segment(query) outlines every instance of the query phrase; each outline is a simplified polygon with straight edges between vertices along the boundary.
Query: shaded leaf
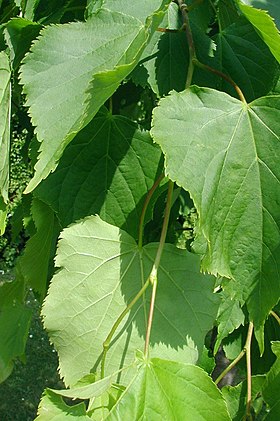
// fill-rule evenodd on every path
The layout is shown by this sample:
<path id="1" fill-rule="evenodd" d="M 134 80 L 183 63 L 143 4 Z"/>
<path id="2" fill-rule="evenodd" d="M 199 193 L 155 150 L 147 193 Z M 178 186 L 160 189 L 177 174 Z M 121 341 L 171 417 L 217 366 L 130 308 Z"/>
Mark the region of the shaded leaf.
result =
<path id="1" fill-rule="evenodd" d="M 240 88 L 245 96 L 247 101 L 251 101 L 270 92 L 275 83 L 275 79 L 279 74 L 279 66 L 263 40 L 259 37 L 254 28 L 247 20 L 241 17 L 236 22 L 229 26 L 221 32 L 214 38 L 217 45 L 212 66 L 229 75 Z M 219 88 L 229 93 L 235 97 L 236 93 L 229 83 L 221 78 Z"/>
<path id="2" fill-rule="evenodd" d="M 203 270 L 233 279 L 225 287 L 235 300 L 246 301 L 251 318 L 257 327 L 261 325 L 270 311 L 278 301 L 280 292 L 279 260 L 280 252 L 279 210 L 280 196 L 280 180 L 278 157 L 280 153 L 279 133 L 280 97 L 276 96 L 261 98 L 247 105 L 223 93 L 204 88 L 193 87 L 189 90 L 181 93 L 173 92 L 169 97 L 162 99 L 154 113 L 152 135 L 165 154 L 167 175 L 190 193 L 200 217 L 200 228 L 207 241 L 207 251 L 202 262 Z"/>
<path id="3" fill-rule="evenodd" d="M 147 244 L 140 252 L 134 240 L 125 232 L 104 222 L 97 216 L 87 218 L 65 229 L 62 233 L 55 265 L 60 268 L 53 278 L 43 309 L 44 323 L 59 354 L 60 371 L 66 383 L 72 385 L 92 369 L 97 370 L 102 353 L 102 345 L 117 318 L 136 295 L 148 277 L 152 267 L 158 244 Z M 180 361 L 196 362 L 203 349 L 205 335 L 215 319 L 220 299 L 213 292 L 214 279 L 199 273 L 199 257 L 166 243 L 159 271 L 159 281 L 151 339 L 151 354 Z M 150 302 L 150 289 L 138 301 L 120 325 L 109 349 L 106 365 L 106 373 L 112 373 L 134 361 L 134 351 L 144 346 L 148 313 Z M 123 384 L 126 375 L 125 371 L 121 376 Z"/>
<path id="4" fill-rule="evenodd" d="M 12 369 L 13 362 L 15 358 L 24 355 L 25 347 L 32 313 L 31 309 L 19 303 L 6 305 L 0 309 L 0 336 L 1 340 L 0 351 L 0 363 L 3 368 L 3 372 L 1 377 L 9 375 Z"/>
<path id="5" fill-rule="evenodd" d="M 24 279 L 25 282 L 42 296 L 43 298 L 45 294 L 48 277 L 50 255 L 53 243 L 53 239 L 59 236 L 54 214 L 50 207 L 40 200 L 35 198 L 33 201 L 31 208 L 31 212 L 37 231 L 27 242 L 23 255 L 18 259 L 16 268 L 18 279 Z"/>
<path id="6" fill-rule="evenodd" d="M 4 33 L 6 42 L 10 50 L 10 57 L 13 69 L 17 69 L 19 66 L 21 61 L 29 49 L 32 41 L 38 36 L 39 32 L 42 27 L 39 25 L 26 19 L 20 18 L 14 18 L 9 21 L 5 26 Z"/>
<path id="7" fill-rule="evenodd" d="M 35 175 L 27 187 L 26 192 L 33 190 L 41 180 L 54 170 L 65 148 L 74 137 L 76 133 L 89 123 L 100 107 L 113 93 L 121 82 L 133 69 L 148 39 L 151 28 L 149 23 L 146 28 L 138 19 L 115 12 L 100 10 L 87 21 L 46 27 L 39 38 L 32 46 L 31 53 L 26 56 L 21 71 L 21 82 L 24 86 L 32 122 L 36 129 L 37 138 L 41 143 L 39 159 L 35 167 Z M 45 103 L 52 105 L 46 110 Z"/>
<path id="8" fill-rule="evenodd" d="M 270 408 L 270 412 L 265 418 L 265 420 L 272 421 L 277 421 L 280 416 L 280 393 L 279 395 L 280 387 L 280 342 L 274 341 L 276 342 L 272 342 L 272 350 L 276 356 L 277 359 L 271 368 L 267 375 L 266 380 L 263 386 L 263 394 L 265 401 L 269 404 Z"/>
<path id="9" fill-rule="evenodd" d="M 134 421 L 144 419 L 155 421 L 165 419 L 169 421 L 180 421 L 186 418 L 186 413 L 189 420 L 213 421 L 213 419 L 223 421 L 230 420 L 226 407 L 225 402 L 220 392 L 211 379 L 203 370 L 196 366 L 155 358 L 148 361 L 144 362 L 138 372 L 109 415 L 108 420 L 117 420 L 121 421 L 127 419 Z"/>
<path id="10" fill-rule="evenodd" d="M 244 381 L 233 387 L 231 386 L 226 386 L 222 388 L 222 393 L 227 403 L 228 410 L 230 414 L 232 421 L 238 421 L 242 420 L 246 412 L 247 388 L 247 383 L 248 382 Z M 262 387 L 265 380 L 265 376 L 260 375 L 258 376 L 252 376 L 252 398 L 251 402 L 253 406 L 254 401 L 261 393 Z"/>
<path id="11" fill-rule="evenodd" d="M 35 195 L 50 205 L 57 214 L 61 223 L 64 227 L 81 218 L 91 214 L 98 214 L 106 221 L 124 229 L 135 238 L 137 238 L 139 222 L 145 196 L 162 170 L 162 159 L 160 148 L 153 144 L 148 132 L 140 131 L 135 123 L 123 117 L 110 115 L 104 108 L 76 137 L 67 148 L 55 172 L 36 189 Z"/>
<path id="12" fill-rule="evenodd" d="M 219 308 L 217 319 L 218 331 L 217 338 L 215 344 L 214 350 L 214 354 L 216 354 L 220 346 L 223 339 L 225 338 L 242 324 L 244 324 L 245 317 L 240 305 L 239 301 L 231 299 L 230 295 L 222 292 L 222 302 Z"/>

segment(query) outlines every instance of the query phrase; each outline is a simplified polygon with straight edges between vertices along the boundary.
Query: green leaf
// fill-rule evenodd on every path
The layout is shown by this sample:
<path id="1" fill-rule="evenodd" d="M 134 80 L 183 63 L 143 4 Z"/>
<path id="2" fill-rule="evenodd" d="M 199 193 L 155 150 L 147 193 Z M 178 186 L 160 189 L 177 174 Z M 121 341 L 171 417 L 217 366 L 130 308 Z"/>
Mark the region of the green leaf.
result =
<path id="1" fill-rule="evenodd" d="M 92 419 L 86 415 L 85 405 L 82 403 L 73 406 L 69 406 L 64 402 L 60 396 L 48 389 L 44 393 L 44 394 L 39 405 L 38 411 L 38 415 L 34 421 L 89 421 Z"/>
<path id="2" fill-rule="evenodd" d="M 274 19 L 278 28 L 280 28 L 280 5 L 278 1 L 276 0 L 242 0 L 242 2 L 248 5 L 250 5 L 256 8 L 266 10 Z"/>
<path id="3" fill-rule="evenodd" d="M 263 386 L 263 396 L 265 400 L 270 406 L 270 410 L 269 414 L 265 418 L 266 420 L 271 421 L 275 421 L 279 420 L 280 414 L 280 393 L 279 395 L 280 387 L 280 342 L 272 342 L 272 350 L 277 357 L 277 359 L 267 375 L 266 380 Z"/>
<path id="4" fill-rule="evenodd" d="M 5 205 L 7 204 L 8 200 L 9 172 L 9 161 L 10 139 L 10 113 L 11 89 L 10 82 L 11 72 L 8 57 L 5 52 L 0 52 L 0 154 L 1 158 L 0 165 L 0 235 L 2 235 L 5 229 L 5 222 L 6 214 Z"/>
<path id="5" fill-rule="evenodd" d="M 144 23 L 150 15 L 152 15 L 157 10 L 165 9 L 165 7 L 169 2 L 169 0 L 141 0 L 141 2 L 133 2 L 130 0 L 92 0 L 88 2 L 87 8 L 88 12 L 88 16 L 90 16 L 94 13 L 101 8 L 109 10 L 112 12 L 119 12 L 129 16 L 132 16 L 138 19 Z"/>
<path id="6" fill-rule="evenodd" d="M 75 385 L 71 389 L 57 390 L 51 390 L 58 395 L 75 399 L 90 399 L 94 397 L 98 397 L 100 396 L 109 389 L 111 385 L 116 374 L 111 375 L 100 380 L 96 381 L 96 377 L 93 373 L 85 376 Z"/>
<path id="7" fill-rule="evenodd" d="M 0 335 L 1 339 L 0 356 L 1 364 L 10 371 L 11 365 L 15 358 L 24 355 L 25 346 L 29 328 L 30 321 L 32 313 L 31 309 L 19 303 L 4 306 L 0 311 Z"/>
<path id="8" fill-rule="evenodd" d="M 225 338 L 242 324 L 244 324 L 245 317 L 243 312 L 238 301 L 231 299 L 230 295 L 222 291 L 222 300 L 221 304 L 219 308 L 217 319 L 218 331 L 217 338 L 215 344 L 214 350 L 214 354 L 216 354 L 220 346 L 223 339 Z"/>
<path id="9" fill-rule="evenodd" d="M 13 369 L 13 363 L 11 362 L 10 361 L 7 365 L 2 359 L 0 355 L 0 383 L 4 382 L 10 375 L 12 373 Z"/>
<path id="10" fill-rule="evenodd" d="M 143 419 L 155 421 L 165 419 L 169 421 L 180 421 L 186 418 L 190 420 L 213 421 L 223 421 L 230 420 L 225 403 L 220 392 L 211 379 L 203 370 L 196 366 L 155 358 L 143 363 L 137 374 L 111 412 L 108 417 L 108 421 L 128 419 L 132 421 Z"/>
<path id="11" fill-rule="evenodd" d="M 158 245 L 149 243 L 140 252 L 134 240 L 125 232 L 104 222 L 97 216 L 92 216 L 70 226 L 62 232 L 55 265 L 61 269 L 55 274 L 42 310 L 45 326 L 59 354 L 60 371 L 66 383 L 72 385 L 84 375 L 98 368 L 102 351 L 102 344 L 111 330 L 114 322 L 136 295 L 150 274 Z M 151 340 L 151 355 L 159 355 L 165 358 L 195 363 L 203 349 L 204 338 L 216 317 L 219 299 L 213 292 L 214 279 L 199 273 L 199 258 L 167 243 L 162 257 L 158 275 L 159 281 Z M 105 372 L 112 373 L 133 361 L 135 349 L 144 348 L 148 313 L 150 304 L 150 289 L 136 304 L 120 325 L 109 349 Z M 125 371 L 121 377 L 123 385 L 126 374 Z"/>
<path id="12" fill-rule="evenodd" d="M 237 3 L 241 11 L 252 24 L 255 28 L 260 37 L 263 39 L 278 62 L 280 62 L 280 33 L 270 15 L 264 10 L 260 10 L 255 8 L 248 5 L 243 4 L 240 0 L 238 0 Z"/>
<path id="13" fill-rule="evenodd" d="M 279 66 L 264 41 L 259 37 L 254 28 L 245 18 L 240 17 L 236 22 L 229 26 L 217 35 L 214 39 L 217 45 L 214 58 L 209 63 L 213 67 L 217 68 L 224 73 L 228 74 L 241 89 L 247 100 L 251 101 L 261 96 L 265 95 L 274 87 L 275 79 L 279 74 Z M 229 93 L 233 96 L 237 96 L 233 88 L 228 82 L 221 78 L 219 88 Z M 258 57 L 257 62 L 255 57 Z"/>
<path id="14" fill-rule="evenodd" d="M 21 71 L 21 82 L 24 86 L 32 122 L 36 129 L 37 138 L 41 143 L 39 159 L 35 167 L 35 175 L 27 187 L 26 192 L 33 190 L 50 172 L 54 170 L 65 148 L 79 131 L 89 123 L 100 107 L 114 92 L 122 80 L 133 70 L 150 35 L 152 22 L 145 26 L 137 19 L 123 14 L 106 10 L 100 10 L 87 21 L 46 27 L 39 38 L 32 46 L 31 53 L 26 56 Z M 47 109 L 45 104 L 52 104 Z"/>
<path id="15" fill-rule="evenodd" d="M 246 411 L 247 389 L 247 382 L 245 381 L 240 383 L 234 387 L 230 386 L 226 386 L 222 388 L 222 393 L 227 403 L 228 410 L 230 414 L 232 421 L 238 421 L 242 420 L 244 416 Z M 261 392 L 265 380 L 265 376 L 260 375 L 258 376 L 252 376 L 252 398 L 251 403 L 253 404 L 255 400 Z"/>
<path id="16" fill-rule="evenodd" d="M 279 220 L 280 180 L 278 157 L 280 153 L 279 132 L 280 96 L 272 96 L 259 99 L 247 105 L 223 93 L 209 89 L 193 87 L 189 90 L 181 93 L 173 92 L 169 97 L 162 99 L 154 112 L 152 135 L 160 145 L 165 155 L 167 175 L 179 185 L 190 192 L 200 217 L 200 228 L 208 244 L 207 251 L 202 262 L 203 270 L 233 279 L 225 285 L 232 297 L 242 302 L 246 301 L 250 315 L 256 326 L 260 326 L 279 298 L 280 292 L 279 260 L 280 242 Z"/>
<path id="17" fill-rule="evenodd" d="M 32 40 L 38 36 L 39 32 L 42 27 L 39 25 L 26 19 L 20 18 L 14 18 L 9 21 L 5 26 L 4 34 L 6 42 L 10 50 L 10 57 L 13 69 L 17 69 L 19 66 L 21 61 L 29 49 L 31 44 Z"/>
<path id="18" fill-rule="evenodd" d="M 29 240 L 26 245 L 23 255 L 18 260 L 16 270 L 18 279 L 24 279 L 24 281 L 41 295 L 41 297 L 44 297 L 48 278 L 50 254 L 52 249 L 54 238 L 57 238 L 58 232 L 54 214 L 50 207 L 38 199 L 34 198 L 31 207 L 31 212 L 37 231 Z"/>
<path id="19" fill-rule="evenodd" d="M 121 116 L 113 116 L 109 113 L 104 108 L 76 137 L 67 148 L 55 172 L 48 177 L 36 190 L 35 195 L 50 205 L 57 214 L 63 227 L 83 217 L 93 214 L 99 214 L 102 219 L 124 229 L 135 238 L 137 238 L 140 216 L 146 194 L 152 186 L 162 170 L 162 156 L 160 148 L 153 144 L 148 132 L 140 131 L 135 123 Z"/>

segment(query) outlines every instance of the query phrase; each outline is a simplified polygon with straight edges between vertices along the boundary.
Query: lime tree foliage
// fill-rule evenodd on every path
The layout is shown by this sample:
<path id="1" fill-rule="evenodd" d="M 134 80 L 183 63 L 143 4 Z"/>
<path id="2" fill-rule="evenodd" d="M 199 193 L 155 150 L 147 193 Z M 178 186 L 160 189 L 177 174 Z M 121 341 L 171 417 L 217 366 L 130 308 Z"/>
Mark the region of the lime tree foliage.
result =
<path id="1" fill-rule="evenodd" d="M 17 1 L 0 2 L 0 229 L 5 239 L 5 229 L 14 240 L 23 232 L 29 238 L 23 251 L 16 261 L 15 277 L 0 282 L 0 378 L 3 382 L 11 373 L 15 358 L 23 358 L 32 310 L 26 306 L 26 294 L 31 288 L 42 305 L 41 313 L 45 329 L 58 354 L 60 375 L 65 385 L 65 390 L 45 390 L 38 409 L 37 421 L 65 420 L 185 420 L 200 421 L 253 419 L 280 420 L 280 314 L 280 100 L 279 77 L 280 43 L 280 11 L 278 0 L 207 0 L 181 1 L 159 0 Z M 15 117 L 21 132 L 19 137 L 27 171 L 15 206 L 10 166 Z M 222 346 L 230 365 L 217 376 L 211 375 L 215 366 L 214 357 Z M 238 384 L 222 387 L 220 382 L 232 367 L 238 368 Z"/>

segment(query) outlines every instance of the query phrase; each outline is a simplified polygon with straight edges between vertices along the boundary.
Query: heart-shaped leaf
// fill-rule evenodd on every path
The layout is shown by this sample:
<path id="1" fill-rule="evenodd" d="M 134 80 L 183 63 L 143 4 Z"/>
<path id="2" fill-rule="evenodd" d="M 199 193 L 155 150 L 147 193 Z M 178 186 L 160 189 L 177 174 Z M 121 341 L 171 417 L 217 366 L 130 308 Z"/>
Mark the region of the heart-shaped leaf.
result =
<path id="1" fill-rule="evenodd" d="M 242 302 L 246 301 L 252 321 L 259 327 L 280 297 L 280 215 L 279 211 L 280 195 L 280 175 L 279 166 L 280 146 L 279 138 L 280 96 L 273 96 L 261 98 L 247 105 L 223 93 L 210 89 L 193 87 L 189 90 L 181 93 L 173 92 L 169 97 L 162 99 L 154 113 L 152 134 L 161 147 L 165 155 L 167 175 L 190 193 L 199 212 L 201 229 L 207 242 L 207 250 L 202 263 L 203 269 L 212 273 L 231 278 L 232 282 L 227 283 L 227 288 L 231 291 L 231 295 Z"/>
<path id="2" fill-rule="evenodd" d="M 158 245 L 150 243 L 139 250 L 135 240 L 125 232 L 103 221 L 97 216 L 91 216 L 63 230 L 59 244 L 56 265 L 60 270 L 54 275 L 43 309 L 44 323 L 59 354 L 60 371 L 66 383 L 72 385 L 89 372 L 98 368 L 102 354 L 102 344 L 111 330 L 114 322 L 136 295 L 150 274 Z M 158 275 L 159 281 L 150 346 L 151 354 L 175 360 L 196 363 L 199 355 L 203 351 L 204 338 L 216 317 L 219 299 L 212 291 L 214 286 L 214 278 L 199 273 L 199 257 L 167 244 L 162 257 Z M 106 363 L 106 375 L 133 362 L 135 350 L 144 347 L 150 301 L 149 289 L 138 301 L 120 325 L 110 346 Z M 125 371 L 121 377 L 123 384 L 126 377 Z"/>

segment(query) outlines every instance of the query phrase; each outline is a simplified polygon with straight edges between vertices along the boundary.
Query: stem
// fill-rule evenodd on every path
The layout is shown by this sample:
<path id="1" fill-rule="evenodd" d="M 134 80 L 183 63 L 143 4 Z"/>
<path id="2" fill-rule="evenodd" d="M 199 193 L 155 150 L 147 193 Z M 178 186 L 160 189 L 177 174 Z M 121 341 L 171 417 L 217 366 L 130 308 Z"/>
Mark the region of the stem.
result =
<path id="1" fill-rule="evenodd" d="M 254 327 L 252 322 L 250 322 L 246 341 L 245 345 L 246 355 L 247 376 L 247 393 L 246 414 L 246 418 L 251 419 L 251 410 L 252 390 L 252 380 L 251 375 L 252 377 L 251 370 L 251 345 L 253 330 Z"/>
<path id="2" fill-rule="evenodd" d="M 150 276 L 134 298 L 120 315 L 114 324 L 104 342 L 103 343 L 103 352 L 101 364 L 101 378 L 105 378 L 105 363 L 107 352 L 109 348 L 112 338 L 123 319 L 133 306 L 144 293 L 150 284 Z"/>
<path id="3" fill-rule="evenodd" d="M 109 110 L 110 114 L 113 114 L 113 102 L 112 95 L 109 99 Z"/>
<path id="4" fill-rule="evenodd" d="M 207 65 L 202 63 L 196 58 L 193 59 L 193 64 L 202 69 L 208 71 L 221 77 L 233 86 L 239 97 L 242 102 L 247 105 L 246 99 L 245 98 L 241 90 L 237 84 L 228 76 L 222 72 Z"/>
<path id="5" fill-rule="evenodd" d="M 188 14 L 188 7 L 184 2 L 183 0 L 178 0 L 178 4 L 182 14 L 183 23 L 183 27 L 186 33 L 189 49 L 189 63 L 187 77 L 185 87 L 186 89 L 190 87 L 192 80 L 194 69 L 194 60 L 196 59 L 196 55 L 194 43 L 192 33 L 190 26 Z"/>
<path id="6" fill-rule="evenodd" d="M 139 232 L 138 239 L 139 237 L 138 244 L 139 250 L 141 250 L 143 245 L 143 240 L 144 222 L 145 218 L 147 209 L 151 199 L 156 189 L 157 188 L 164 177 L 164 174 L 162 173 L 155 182 L 151 189 L 149 191 L 146 197 L 142 210 L 139 223 Z"/>
<path id="7" fill-rule="evenodd" d="M 253 328 L 253 326 L 251 322 L 249 325 L 246 341 L 244 347 L 237 357 L 232 361 L 218 377 L 215 381 L 215 384 L 218 385 L 219 383 L 230 370 L 235 367 L 238 362 L 242 359 L 244 355 L 248 353 L 248 349 L 250 354 L 250 348 L 252 336 Z M 251 376 L 250 379 L 251 381 Z"/>
<path id="8" fill-rule="evenodd" d="M 242 359 L 245 354 L 245 349 L 243 349 L 240 353 L 225 369 L 218 377 L 215 381 L 215 384 L 218 385 L 219 383 L 229 371 L 231 371 L 232 367 L 233 369 L 237 363 Z"/>
<path id="9" fill-rule="evenodd" d="M 280 317 L 276 314 L 278 313 L 276 313 L 272 310 L 271 309 L 270 313 L 276 320 L 279 324 L 280 326 Z"/>
<path id="10" fill-rule="evenodd" d="M 158 281 L 157 274 L 162 254 L 166 238 L 167 231 L 169 219 L 172 203 L 172 197 L 174 185 L 173 181 L 169 181 L 167 199 L 163 224 L 161 234 L 159 245 L 153 267 L 149 277 L 149 281 L 150 281 L 153 287 L 149 313 L 145 344 L 144 349 L 144 353 L 146 357 L 148 356 L 151 331 L 153 319 L 154 310 L 156 294 Z"/>

